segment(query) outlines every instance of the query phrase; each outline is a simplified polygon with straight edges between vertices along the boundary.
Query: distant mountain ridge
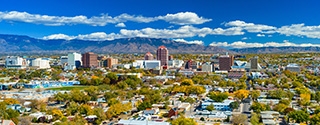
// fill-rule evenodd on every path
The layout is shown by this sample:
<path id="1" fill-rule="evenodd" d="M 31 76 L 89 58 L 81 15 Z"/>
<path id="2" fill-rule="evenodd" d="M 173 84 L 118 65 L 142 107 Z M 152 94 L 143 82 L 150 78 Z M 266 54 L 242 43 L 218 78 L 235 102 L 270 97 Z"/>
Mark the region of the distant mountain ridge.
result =
<path id="1" fill-rule="evenodd" d="M 263 47 L 249 48 L 233 49 L 229 49 L 232 51 L 238 53 L 243 53 L 241 54 L 250 53 L 289 53 L 306 52 L 320 52 L 320 47 L 299 47 L 291 46 L 288 46 L 284 47 Z"/>
<path id="2" fill-rule="evenodd" d="M 143 53 L 150 52 L 155 53 L 157 48 L 162 45 L 166 46 L 170 53 L 218 53 L 231 52 L 225 49 L 213 46 L 207 46 L 196 44 L 190 44 L 182 42 L 178 42 L 173 40 L 157 38 L 141 38 L 141 37 L 117 39 L 109 41 L 101 41 L 79 40 L 62 40 L 64 39 L 56 40 L 47 40 L 32 38 L 27 36 L 13 35 L 6 35 L 0 34 L 0 53 L 41 53 L 45 52 L 54 53 L 79 52 L 89 52 L 89 51 L 97 53 Z"/>
<path id="3" fill-rule="evenodd" d="M 210 54 L 219 53 L 223 53 L 228 52 L 233 54 L 256 53 L 281 53 L 304 52 L 320 52 L 320 47 L 266 47 L 252 48 L 230 49 L 226 49 L 215 46 L 206 46 L 198 44 L 191 44 L 183 42 L 179 42 L 172 40 L 168 39 L 156 38 L 141 38 L 143 37 L 127 38 L 117 39 L 109 41 L 101 41 L 79 40 L 66 40 L 62 39 L 58 40 L 48 40 L 38 39 L 26 36 L 16 35 L 8 35 L 0 34 L 0 54 L 21 53 L 55 54 L 59 53 L 63 54 L 69 52 L 84 52 L 107 53 L 143 53 L 150 52 L 155 54 L 158 47 L 162 45 L 166 46 L 170 53 L 212 53 Z"/>

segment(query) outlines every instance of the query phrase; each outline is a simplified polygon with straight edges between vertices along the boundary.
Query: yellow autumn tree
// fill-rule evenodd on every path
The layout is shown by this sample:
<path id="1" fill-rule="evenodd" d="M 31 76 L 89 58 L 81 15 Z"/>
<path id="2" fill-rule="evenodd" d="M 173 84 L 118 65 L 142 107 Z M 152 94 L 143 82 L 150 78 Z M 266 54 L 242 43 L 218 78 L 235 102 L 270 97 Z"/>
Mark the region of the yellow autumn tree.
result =
<path id="1" fill-rule="evenodd" d="M 300 99 L 299 104 L 305 106 L 309 104 L 310 103 L 311 95 L 309 94 L 300 94 Z"/>
<path id="2" fill-rule="evenodd" d="M 239 98 L 237 99 L 242 100 L 248 97 L 250 93 L 248 90 L 244 90 L 242 89 L 234 92 L 234 97 Z"/>
<path id="3" fill-rule="evenodd" d="M 15 99 L 11 98 L 7 98 L 3 101 L 8 105 L 17 104 L 19 104 L 19 101 Z"/>

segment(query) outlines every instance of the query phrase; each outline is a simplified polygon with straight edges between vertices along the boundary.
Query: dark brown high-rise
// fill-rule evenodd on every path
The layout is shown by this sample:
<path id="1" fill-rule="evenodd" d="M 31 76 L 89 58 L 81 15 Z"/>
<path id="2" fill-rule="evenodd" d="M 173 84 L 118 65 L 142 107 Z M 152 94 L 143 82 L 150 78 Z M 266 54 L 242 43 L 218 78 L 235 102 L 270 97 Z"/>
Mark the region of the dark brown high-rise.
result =
<path id="1" fill-rule="evenodd" d="M 160 60 L 161 64 L 161 66 L 167 65 L 168 63 L 168 51 L 166 47 L 164 46 L 160 46 L 157 50 L 157 60 Z"/>
<path id="2" fill-rule="evenodd" d="M 92 52 L 88 52 L 84 54 L 82 54 L 82 59 L 83 67 L 85 68 L 98 67 L 98 56 Z"/>
<path id="3" fill-rule="evenodd" d="M 219 59 L 219 70 L 224 71 L 229 71 L 230 70 L 232 65 L 233 65 L 234 61 L 233 56 L 226 55 L 222 55 L 224 56 L 221 56 L 217 59 Z"/>

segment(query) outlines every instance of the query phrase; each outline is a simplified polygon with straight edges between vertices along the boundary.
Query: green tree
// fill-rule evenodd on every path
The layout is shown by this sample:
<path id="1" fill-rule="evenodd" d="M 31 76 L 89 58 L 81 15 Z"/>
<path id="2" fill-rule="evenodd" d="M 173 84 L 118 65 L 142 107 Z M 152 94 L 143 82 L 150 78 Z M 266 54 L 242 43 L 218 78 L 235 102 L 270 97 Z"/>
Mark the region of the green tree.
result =
<path id="1" fill-rule="evenodd" d="M 288 117 L 293 119 L 293 121 L 294 119 L 296 123 L 303 123 L 308 121 L 309 119 L 309 114 L 307 112 L 300 110 L 295 110 L 297 111 L 293 111 L 288 114 Z"/>
<path id="2" fill-rule="evenodd" d="M 115 99 L 117 98 L 112 98 L 108 100 L 107 99 L 108 106 L 111 106 L 115 104 L 120 103 L 119 100 Z"/>
<path id="3" fill-rule="evenodd" d="M 110 83 L 113 84 L 117 83 L 118 79 L 118 77 L 115 73 L 109 72 L 106 76 L 106 78 L 110 79 Z"/>
<path id="4" fill-rule="evenodd" d="M 212 104 L 208 105 L 206 108 L 206 110 L 211 111 L 215 110 L 214 109 L 214 105 Z"/>
<path id="5" fill-rule="evenodd" d="M 142 102 L 142 103 L 138 105 L 137 109 L 140 111 L 144 110 L 148 108 L 151 108 L 152 106 L 150 102 L 147 102 L 146 101 Z"/>
<path id="6" fill-rule="evenodd" d="M 208 97 L 213 100 L 217 102 L 222 102 L 226 99 L 227 99 L 229 94 L 225 92 L 221 93 L 223 92 L 210 92 Z"/>
<path id="7" fill-rule="evenodd" d="M 254 113 L 251 114 L 250 123 L 253 125 L 259 125 L 260 121 L 259 123 L 260 117 L 258 114 Z"/>
<path id="8" fill-rule="evenodd" d="M 253 100 L 257 100 L 260 95 L 261 92 L 258 90 L 255 90 L 251 91 L 250 95 L 251 93 L 251 97 Z"/>
<path id="9" fill-rule="evenodd" d="M 237 109 L 239 106 L 239 102 L 237 101 L 233 101 L 235 102 L 231 102 L 229 105 L 229 107 L 233 109 Z"/>
<path id="10" fill-rule="evenodd" d="M 253 102 L 253 103 L 250 108 L 251 109 L 255 112 L 259 112 L 258 113 L 262 111 L 266 111 L 268 107 L 266 107 L 268 106 L 262 103 L 257 102 Z"/>
<path id="11" fill-rule="evenodd" d="M 197 125 L 196 121 L 194 119 L 190 118 L 186 118 L 183 116 L 181 116 L 171 122 L 172 125 Z"/>
<path id="12" fill-rule="evenodd" d="M 311 125 L 319 125 L 320 123 L 320 113 L 316 113 L 318 114 L 313 115 L 311 119 L 309 120 L 311 121 Z"/>
<path id="13" fill-rule="evenodd" d="M 93 111 L 93 115 L 96 115 L 98 119 L 96 121 L 95 119 L 95 124 L 99 124 L 97 125 L 102 124 L 100 123 L 104 120 L 106 120 L 106 116 L 102 108 L 94 108 Z"/>

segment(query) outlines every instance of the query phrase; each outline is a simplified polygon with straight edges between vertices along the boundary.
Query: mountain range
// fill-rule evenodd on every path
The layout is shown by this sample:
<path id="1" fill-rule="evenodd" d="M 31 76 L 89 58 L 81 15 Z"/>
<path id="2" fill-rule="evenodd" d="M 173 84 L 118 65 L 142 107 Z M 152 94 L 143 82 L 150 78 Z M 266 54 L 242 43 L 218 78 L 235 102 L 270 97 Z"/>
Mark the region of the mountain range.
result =
<path id="1" fill-rule="evenodd" d="M 155 53 L 158 47 L 162 45 L 166 46 L 170 53 L 220 53 L 229 52 L 229 50 L 213 46 L 206 46 L 198 44 L 191 44 L 183 42 L 179 42 L 172 40 L 168 39 L 154 38 L 141 38 L 141 37 L 117 39 L 109 41 L 101 41 L 79 40 L 61 40 L 63 39 L 55 40 L 47 40 L 32 38 L 27 36 L 11 35 L 0 35 L 0 52 L 3 53 L 56 53 L 79 52 L 84 52 L 107 53 L 142 53 L 151 52 Z"/>
<path id="2" fill-rule="evenodd" d="M 162 45 L 166 46 L 170 53 L 223 53 L 227 52 L 232 53 L 278 53 L 301 52 L 320 52 L 320 47 L 267 47 L 253 48 L 231 49 L 226 49 L 214 46 L 206 46 L 199 44 L 192 44 L 184 42 L 180 42 L 169 39 L 153 38 L 144 38 L 140 37 L 130 38 L 126 38 L 111 40 L 101 41 L 79 40 L 65 40 L 61 39 L 55 40 L 48 40 L 33 38 L 28 36 L 14 35 L 8 35 L 0 34 L 0 53 L 4 54 L 15 53 L 24 53 L 55 54 L 59 53 L 63 54 L 69 52 L 85 52 L 106 53 L 143 53 L 150 52 L 155 53 L 158 47 Z"/>

